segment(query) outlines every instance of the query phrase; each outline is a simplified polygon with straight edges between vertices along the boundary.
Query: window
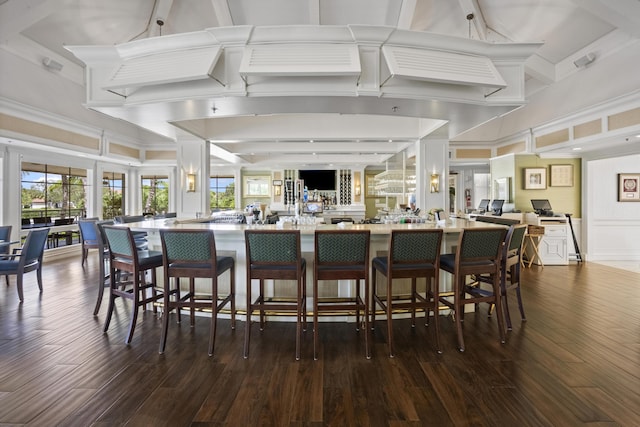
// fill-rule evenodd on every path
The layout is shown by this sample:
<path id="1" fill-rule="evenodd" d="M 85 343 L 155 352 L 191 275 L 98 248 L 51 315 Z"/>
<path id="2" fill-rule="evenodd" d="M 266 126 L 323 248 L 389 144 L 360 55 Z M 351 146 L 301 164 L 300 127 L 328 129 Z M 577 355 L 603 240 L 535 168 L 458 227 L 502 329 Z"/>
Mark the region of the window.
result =
<path id="1" fill-rule="evenodd" d="M 210 176 L 210 182 L 209 186 L 210 194 L 210 207 L 212 211 L 217 210 L 235 209 L 235 184 L 234 177 L 230 176 L 216 176 Z"/>
<path id="2" fill-rule="evenodd" d="M 482 199 L 491 199 L 490 186 L 490 173 L 473 173 L 474 183 L 473 196 L 474 202 L 471 206 L 476 207 Z"/>
<path id="3" fill-rule="evenodd" d="M 86 201 L 87 171 L 82 169 L 51 165 L 23 162 L 22 167 L 21 194 L 21 215 L 23 219 L 40 218 L 46 218 L 49 223 L 58 218 L 80 218 L 86 216 Z"/>
<path id="4" fill-rule="evenodd" d="M 125 198 L 125 175 L 122 173 L 108 172 L 104 171 L 102 179 L 102 191 L 103 219 L 111 219 L 116 217 L 114 216 L 122 215 L 125 210 L 124 202 Z"/>
<path id="5" fill-rule="evenodd" d="M 150 175 L 143 175 L 141 178 L 143 209 L 143 213 L 161 214 L 167 212 L 169 204 L 169 180 L 168 176 Z"/>

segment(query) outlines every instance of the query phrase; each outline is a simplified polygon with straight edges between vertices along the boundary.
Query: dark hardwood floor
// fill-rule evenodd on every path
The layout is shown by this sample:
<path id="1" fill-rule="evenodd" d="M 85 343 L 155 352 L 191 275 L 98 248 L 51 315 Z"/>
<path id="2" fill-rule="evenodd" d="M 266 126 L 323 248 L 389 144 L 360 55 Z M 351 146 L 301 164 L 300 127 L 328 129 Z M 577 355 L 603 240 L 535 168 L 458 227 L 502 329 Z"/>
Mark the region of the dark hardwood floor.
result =
<path id="1" fill-rule="evenodd" d="M 514 326 L 505 345 L 499 344 L 495 318 L 487 318 L 486 307 L 465 317 L 466 353 L 458 353 L 452 319 L 443 316 L 441 330 L 444 354 L 434 352 L 432 331 L 421 325 L 412 331 L 407 320 L 394 322 L 397 354 L 393 360 L 387 356 L 385 322 L 377 321 L 371 361 L 364 358 L 364 340 L 354 332 L 354 324 L 322 323 L 320 360 L 312 360 L 312 329 L 305 332 L 302 361 L 294 360 L 294 323 L 270 323 L 262 334 L 254 325 L 250 359 L 242 359 L 244 321 L 232 332 L 228 319 L 220 322 L 214 358 L 207 355 L 208 319 L 199 317 L 193 330 L 185 320 L 180 327 L 172 322 L 165 355 L 157 354 L 161 322 L 150 310 L 141 316 L 131 346 L 123 344 L 131 309 L 119 302 L 108 334 L 102 332 L 107 297 L 98 316 L 92 315 L 96 294 L 97 257 L 94 252 L 85 271 L 80 266 L 80 257 L 44 263 L 44 293 L 38 294 L 34 272 L 26 275 L 25 302 L 19 305 L 14 277 L 9 287 L 0 283 L 0 425 L 67 426 L 190 426 L 425 426 L 569 426 L 640 426 L 640 274 L 595 264 L 538 267 L 523 272 L 523 294 L 528 321 L 521 324 L 515 303 L 512 307 Z"/>

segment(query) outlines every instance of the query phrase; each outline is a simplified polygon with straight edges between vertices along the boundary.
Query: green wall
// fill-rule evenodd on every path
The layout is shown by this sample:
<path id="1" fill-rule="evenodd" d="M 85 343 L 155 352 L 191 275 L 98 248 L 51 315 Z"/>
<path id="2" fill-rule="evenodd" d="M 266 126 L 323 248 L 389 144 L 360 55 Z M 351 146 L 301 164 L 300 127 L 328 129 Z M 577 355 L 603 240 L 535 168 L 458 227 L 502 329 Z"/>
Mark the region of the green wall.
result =
<path id="1" fill-rule="evenodd" d="M 570 158 L 555 159 L 551 158 L 541 158 L 536 155 L 510 155 L 491 159 L 491 178 L 493 183 L 497 178 L 511 177 L 511 199 L 515 209 L 524 212 L 532 212 L 530 199 L 548 199 L 555 213 L 571 213 L 576 218 L 581 218 L 581 160 Z M 573 165 L 573 186 L 551 186 L 551 165 Z M 524 189 L 526 168 L 546 168 L 546 189 Z"/>

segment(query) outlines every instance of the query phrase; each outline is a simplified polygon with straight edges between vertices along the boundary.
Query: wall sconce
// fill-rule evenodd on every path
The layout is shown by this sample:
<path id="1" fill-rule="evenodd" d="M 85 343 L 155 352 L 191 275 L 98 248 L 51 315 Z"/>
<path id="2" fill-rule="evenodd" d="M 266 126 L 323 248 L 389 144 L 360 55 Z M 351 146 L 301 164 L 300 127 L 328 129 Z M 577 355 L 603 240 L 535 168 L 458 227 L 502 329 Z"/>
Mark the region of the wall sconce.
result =
<path id="1" fill-rule="evenodd" d="M 186 183 L 186 191 L 189 192 L 195 192 L 196 190 L 196 174 L 187 174 Z"/>
<path id="2" fill-rule="evenodd" d="M 280 196 L 281 194 L 282 180 L 272 180 L 272 182 L 274 189 L 274 195 L 276 196 Z"/>
<path id="3" fill-rule="evenodd" d="M 441 175 L 433 173 L 435 174 L 431 174 L 430 183 L 430 192 L 433 193 L 439 193 L 440 181 L 440 176 Z"/>
<path id="4" fill-rule="evenodd" d="M 355 184 L 355 194 L 356 196 L 360 196 L 361 194 L 361 187 L 358 183 L 356 186 Z"/>

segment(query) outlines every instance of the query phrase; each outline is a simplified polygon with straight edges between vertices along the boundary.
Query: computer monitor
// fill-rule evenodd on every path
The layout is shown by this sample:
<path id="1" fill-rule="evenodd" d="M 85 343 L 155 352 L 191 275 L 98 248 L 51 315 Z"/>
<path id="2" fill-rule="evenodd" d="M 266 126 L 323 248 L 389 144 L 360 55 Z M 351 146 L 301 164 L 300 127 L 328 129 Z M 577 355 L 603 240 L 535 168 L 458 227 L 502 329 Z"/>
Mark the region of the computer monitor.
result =
<path id="1" fill-rule="evenodd" d="M 491 205 L 491 210 L 493 214 L 494 215 L 498 216 L 502 215 L 502 208 L 505 201 L 502 199 L 497 199 L 493 201 Z"/>
<path id="2" fill-rule="evenodd" d="M 485 212 L 488 210 L 490 201 L 489 199 L 481 199 L 480 203 L 478 206 L 477 210 L 484 212 Z"/>
<path id="3" fill-rule="evenodd" d="M 313 214 L 322 213 L 323 211 L 323 202 L 307 202 L 304 206 L 303 211 L 304 213 Z"/>
<path id="4" fill-rule="evenodd" d="M 552 208 L 548 199 L 531 199 L 531 203 L 534 210 L 538 215 L 547 215 L 552 214 Z"/>

